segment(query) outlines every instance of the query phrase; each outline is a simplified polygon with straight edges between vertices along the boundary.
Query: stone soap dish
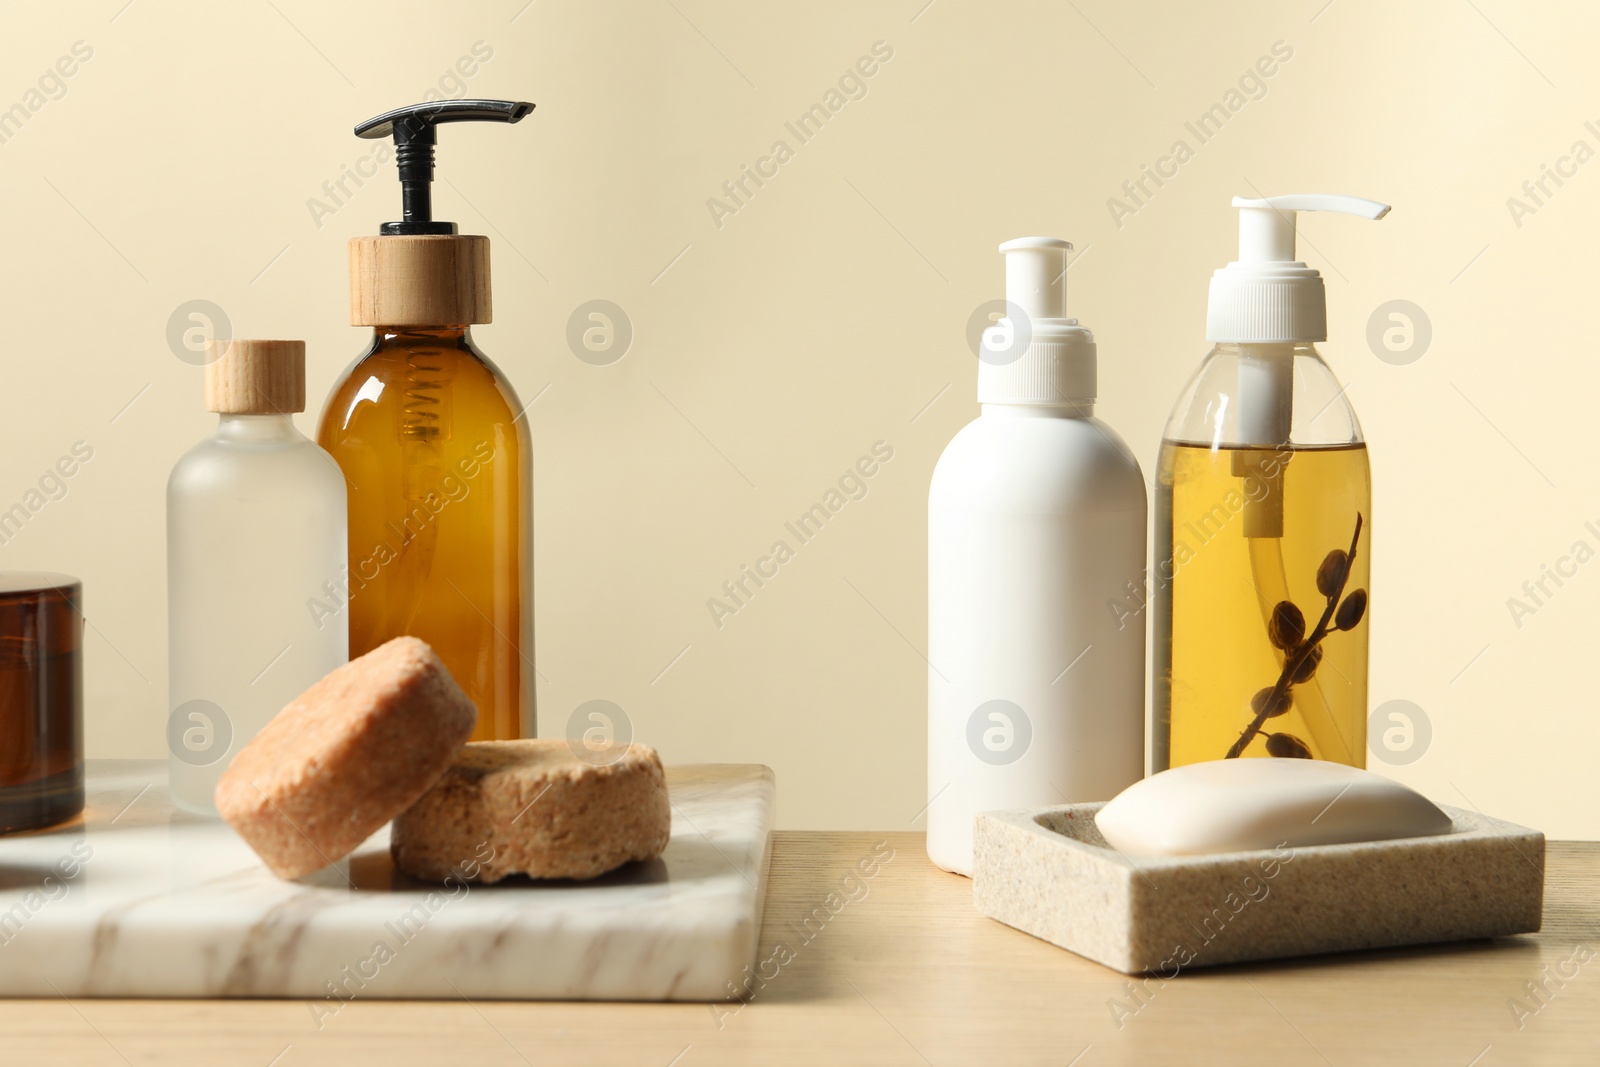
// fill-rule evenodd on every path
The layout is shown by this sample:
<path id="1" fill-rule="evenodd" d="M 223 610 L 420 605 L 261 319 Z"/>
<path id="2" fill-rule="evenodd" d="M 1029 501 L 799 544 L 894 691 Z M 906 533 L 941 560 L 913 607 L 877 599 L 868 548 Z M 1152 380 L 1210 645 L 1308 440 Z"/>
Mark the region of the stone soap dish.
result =
<path id="1" fill-rule="evenodd" d="M 1437 836 L 1196 856 L 1133 857 L 1109 848 L 1094 822 L 1099 802 L 1028 811 L 991 812 L 978 816 L 975 834 L 975 902 L 981 913 L 1126 974 L 1156 972 L 1170 978 L 1182 969 L 1226 963 L 1536 932 L 1540 930 L 1544 874 L 1544 834 L 1443 804 L 1454 825 L 1451 832 Z"/>

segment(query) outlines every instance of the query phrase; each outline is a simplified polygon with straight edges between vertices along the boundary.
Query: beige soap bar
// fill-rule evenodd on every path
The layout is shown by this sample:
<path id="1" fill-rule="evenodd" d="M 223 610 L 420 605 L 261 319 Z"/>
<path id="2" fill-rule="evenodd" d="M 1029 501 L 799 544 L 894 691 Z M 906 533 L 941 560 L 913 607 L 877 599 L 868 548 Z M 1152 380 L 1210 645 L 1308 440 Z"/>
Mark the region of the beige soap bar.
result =
<path id="1" fill-rule="evenodd" d="M 415 877 L 435 882 L 449 877 L 491 884 L 516 873 L 539 879 L 592 879 L 630 861 L 647 861 L 660 856 L 670 839 L 672 817 L 661 760 L 653 748 L 642 743 L 591 750 L 559 738 L 480 742 L 465 745 L 438 783 L 392 823 L 390 852 L 397 868 Z"/>
<path id="2" fill-rule="evenodd" d="M 338 861 L 420 797 L 442 776 L 474 728 L 477 710 L 429 646 L 415 637 L 398 637 L 331 672 L 288 705 L 242 749 L 220 780 L 214 795 L 219 812 L 280 878 L 293 879 Z"/>
<path id="3" fill-rule="evenodd" d="M 1199 855 L 1265 849 L 1391 840 L 1444 834 L 1451 830 L 1451 817 L 1418 792 L 1373 772 L 1325 761 L 1296 759 L 1238 758 L 1192 764 L 1164 771 L 1132 785 L 1099 809 L 1094 821 L 1107 844 L 1127 854 L 1146 856 Z"/>

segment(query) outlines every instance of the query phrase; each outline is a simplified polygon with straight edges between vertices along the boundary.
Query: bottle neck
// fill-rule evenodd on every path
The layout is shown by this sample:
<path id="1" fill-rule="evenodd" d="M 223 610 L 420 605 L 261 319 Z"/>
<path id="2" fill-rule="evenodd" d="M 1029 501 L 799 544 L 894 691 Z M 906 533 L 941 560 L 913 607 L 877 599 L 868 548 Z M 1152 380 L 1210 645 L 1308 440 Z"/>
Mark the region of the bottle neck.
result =
<path id="1" fill-rule="evenodd" d="M 218 427 L 213 437 L 241 444 L 262 444 L 291 443 L 302 438 L 294 424 L 291 414 L 267 413 L 220 413 Z"/>
<path id="2" fill-rule="evenodd" d="M 1053 418 L 1089 418 L 1094 416 L 1094 401 L 1084 401 L 1070 405 L 1052 405 L 993 403 L 980 403 L 980 415 L 988 417 Z"/>
<path id="3" fill-rule="evenodd" d="M 470 327 L 466 325 L 442 325 L 438 326 L 375 326 L 373 336 L 375 344 L 408 343 L 458 344 L 471 341 Z"/>

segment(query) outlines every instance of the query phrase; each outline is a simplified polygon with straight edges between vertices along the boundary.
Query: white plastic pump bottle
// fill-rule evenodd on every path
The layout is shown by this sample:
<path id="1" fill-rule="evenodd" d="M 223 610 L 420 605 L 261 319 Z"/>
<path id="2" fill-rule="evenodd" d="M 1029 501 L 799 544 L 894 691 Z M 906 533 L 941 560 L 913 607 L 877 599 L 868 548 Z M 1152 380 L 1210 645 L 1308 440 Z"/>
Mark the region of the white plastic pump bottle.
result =
<path id="1" fill-rule="evenodd" d="M 1146 554 L 1147 491 L 1138 463 L 1123 441 L 1093 414 L 1096 395 L 1096 346 L 1091 332 L 1066 316 L 1067 241 L 1033 236 L 1004 243 L 1007 315 L 985 332 L 977 381 L 981 415 L 957 434 L 936 464 L 929 497 L 929 721 L 927 847 L 931 861 L 945 870 L 972 875 L 974 818 L 980 811 L 1106 800 L 1142 777 L 1144 766 L 1144 617 L 1117 610 L 1130 583 L 1142 585 Z"/>

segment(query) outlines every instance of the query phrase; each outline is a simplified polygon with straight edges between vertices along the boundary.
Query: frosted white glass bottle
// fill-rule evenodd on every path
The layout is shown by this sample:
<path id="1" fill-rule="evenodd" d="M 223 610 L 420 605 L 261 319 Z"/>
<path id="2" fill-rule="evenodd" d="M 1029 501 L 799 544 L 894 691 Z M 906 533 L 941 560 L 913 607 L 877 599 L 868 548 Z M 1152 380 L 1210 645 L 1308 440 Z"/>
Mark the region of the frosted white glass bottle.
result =
<path id="1" fill-rule="evenodd" d="M 192 813 L 215 814 L 212 791 L 234 755 L 295 696 L 347 659 L 348 621 L 343 612 L 346 557 L 346 489 L 333 459 L 294 427 L 291 413 L 304 410 L 304 342 L 236 340 L 206 367 L 206 406 L 220 415 L 216 431 L 184 455 L 173 468 L 167 490 L 169 689 L 168 741 L 171 797 L 177 806 Z"/>
<path id="2" fill-rule="evenodd" d="M 1106 800 L 1143 776 L 1145 620 L 1126 608 L 1130 588 L 1142 588 L 1146 554 L 1147 489 L 1136 459 L 1117 434 L 1093 415 L 1096 392 L 1096 347 L 1091 332 L 1065 316 L 1067 242 L 1039 237 L 1005 242 L 1007 315 L 984 335 L 979 376 L 980 417 L 958 432 L 936 465 L 929 496 L 929 706 L 927 846 L 931 860 L 945 870 L 972 875 L 974 818 L 980 811 Z"/>

